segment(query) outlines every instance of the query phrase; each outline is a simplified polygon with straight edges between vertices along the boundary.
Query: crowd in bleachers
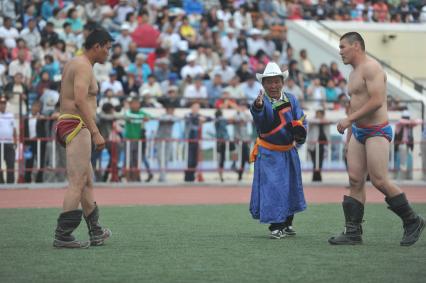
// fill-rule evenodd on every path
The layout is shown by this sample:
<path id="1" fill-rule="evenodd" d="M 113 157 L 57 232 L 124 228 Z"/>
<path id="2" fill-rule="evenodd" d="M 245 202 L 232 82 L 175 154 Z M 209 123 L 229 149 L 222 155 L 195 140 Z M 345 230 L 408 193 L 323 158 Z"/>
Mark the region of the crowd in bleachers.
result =
<path id="1" fill-rule="evenodd" d="M 30 0 L 17 2 L 9 0 L 2 0 L 0 6 L 0 92 L 7 101 L 7 111 L 16 115 L 56 118 L 62 67 L 71 57 L 81 54 L 84 41 L 90 31 L 100 26 L 108 30 L 115 39 L 108 62 L 94 65 L 94 72 L 99 84 L 99 113 L 107 111 L 110 115 L 120 114 L 123 118 L 132 99 L 138 98 L 141 107 L 189 107 L 195 100 L 203 108 L 238 109 L 239 105 L 253 102 L 262 87 L 253 74 L 262 73 L 268 61 L 274 61 L 290 72 L 286 90 L 296 95 L 302 102 L 312 100 L 321 107 L 343 108 L 347 104 L 346 83 L 335 62 L 325 62 L 317 69 L 310 60 L 308 50 L 294 51 L 287 37 L 286 21 L 297 19 L 379 22 L 426 22 L 425 1 L 366 1 L 362 0 L 342 1 L 329 1 L 213 0 L 160 0 L 156 1 L 118 0 Z M 50 127 L 47 131 L 28 131 L 29 138 L 36 136 L 47 137 L 52 135 Z M 31 110 L 35 100 L 40 105 L 39 114 Z"/>

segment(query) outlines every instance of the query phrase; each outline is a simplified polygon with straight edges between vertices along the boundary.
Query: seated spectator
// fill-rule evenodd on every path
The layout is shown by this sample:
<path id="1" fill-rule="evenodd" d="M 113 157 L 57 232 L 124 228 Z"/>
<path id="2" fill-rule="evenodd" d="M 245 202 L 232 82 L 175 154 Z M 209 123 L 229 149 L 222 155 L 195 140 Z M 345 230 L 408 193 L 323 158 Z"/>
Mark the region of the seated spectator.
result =
<path id="1" fill-rule="evenodd" d="M 71 25 L 69 22 L 65 22 L 63 25 L 63 32 L 59 35 L 60 39 L 66 42 L 66 50 L 67 50 L 72 53 L 76 51 L 79 47 L 78 46 L 79 40 L 77 35 L 72 32 Z"/>
<path id="2" fill-rule="evenodd" d="M 189 23 L 189 21 L 187 17 L 185 17 L 182 19 L 182 23 L 180 27 L 179 28 L 179 34 L 188 42 L 190 46 L 194 46 L 196 42 L 196 40 L 197 34 L 195 30 Z"/>
<path id="3" fill-rule="evenodd" d="M 138 55 L 144 60 L 146 59 L 146 56 L 143 54 L 138 52 L 138 47 L 136 43 L 135 42 L 131 42 L 128 47 L 128 51 L 123 53 L 127 56 L 127 60 L 126 61 L 130 63 L 135 63 Z M 121 45 L 120 46 L 122 49 Z M 142 55 L 139 55 L 140 54 Z"/>
<path id="4" fill-rule="evenodd" d="M 43 67 L 42 66 L 42 71 L 46 71 L 49 73 L 49 77 L 54 81 L 56 81 L 60 80 L 61 73 L 59 61 L 55 61 L 53 56 L 49 54 L 46 54 L 44 58 L 45 63 Z"/>
<path id="5" fill-rule="evenodd" d="M 111 104 L 114 108 L 120 106 L 120 101 L 118 97 L 114 95 L 114 93 L 112 89 L 108 88 L 109 89 L 106 89 L 98 103 L 98 109 L 102 109 L 105 103 L 106 104 Z"/>
<path id="6" fill-rule="evenodd" d="M 337 102 L 337 93 L 334 81 L 333 79 L 330 79 L 327 84 L 326 88 L 325 89 L 326 97 L 326 101 L 329 102 Z"/>
<path id="7" fill-rule="evenodd" d="M 135 7 L 127 0 L 119 0 L 118 4 L 114 7 L 114 12 L 116 16 L 115 15 L 114 21 L 120 24 L 122 24 L 124 23 L 126 19 L 126 15 L 129 13 L 134 13 L 135 11 Z"/>
<path id="8" fill-rule="evenodd" d="M 225 89 L 225 91 L 229 92 L 231 97 L 237 100 L 239 100 L 245 98 L 244 94 L 239 81 L 239 77 L 238 76 L 234 76 L 230 81 L 228 86 Z"/>
<path id="9" fill-rule="evenodd" d="M 317 78 L 319 79 L 322 86 L 325 87 L 327 84 L 330 78 L 331 78 L 329 70 L 327 65 L 325 64 L 321 64 L 318 74 Z"/>
<path id="10" fill-rule="evenodd" d="M 248 50 L 248 54 L 251 56 L 255 56 L 259 50 L 266 50 L 266 45 L 264 40 L 262 37 L 262 31 L 258 29 L 254 28 L 255 29 L 252 29 L 250 33 L 250 37 L 247 38 Z"/>
<path id="11" fill-rule="evenodd" d="M 122 24 L 120 30 L 120 34 L 116 37 L 116 41 L 120 43 L 122 47 L 123 51 L 123 52 L 127 52 L 129 48 L 130 43 L 134 40 L 132 38 L 130 35 L 130 26 L 127 24 Z"/>
<path id="12" fill-rule="evenodd" d="M 136 57 L 136 59 L 135 63 L 131 63 L 128 68 L 127 72 L 135 74 L 136 81 L 140 84 L 142 85 L 144 83 L 148 81 L 148 77 L 151 73 L 151 70 L 148 64 L 145 63 L 146 56 L 142 53 L 138 53 Z"/>
<path id="13" fill-rule="evenodd" d="M 187 63 L 182 69 L 180 73 L 182 79 L 183 79 L 189 76 L 189 77 L 193 78 L 198 77 L 203 77 L 204 75 L 204 71 L 200 65 L 196 65 L 196 54 L 194 53 L 189 54 L 186 59 Z"/>
<path id="14" fill-rule="evenodd" d="M 150 89 L 144 89 L 141 94 L 141 99 L 142 97 L 141 103 L 141 107 L 157 108 L 161 108 L 162 107 L 161 103 L 158 102 L 156 97 L 154 97 L 150 91 Z"/>
<path id="15" fill-rule="evenodd" d="M 232 56 L 230 60 L 231 64 L 230 64 L 234 69 L 238 70 L 243 63 L 244 62 L 248 62 L 250 58 L 247 53 L 247 51 L 245 47 L 242 46 L 238 47 L 236 51 Z"/>
<path id="16" fill-rule="evenodd" d="M 55 44 L 59 39 L 59 34 L 54 31 L 54 27 L 53 23 L 49 22 L 48 21 L 43 29 L 42 28 L 41 35 L 41 40 L 44 41 L 48 42 L 50 44 Z"/>
<path id="17" fill-rule="evenodd" d="M 208 96 L 208 103 L 210 107 L 214 107 L 217 99 L 221 96 L 223 89 L 222 76 L 219 74 L 215 74 L 215 75 L 212 79 L 207 81 L 206 84 Z"/>
<path id="18" fill-rule="evenodd" d="M 294 95 L 302 106 L 303 108 L 303 101 L 305 100 L 303 91 L 302 90 L 295 82 L 293 78 L 288 78 L 284 86 L 284 91 L 293 95 Z"/>
<path id="19" fill-rule="evenodd" d="M 289 64 L 288 68 L 289 74 L 289 78 L 291 78 L 302 90 L 303 92 L 304 88 L 304 83 L 303 76 L 302 72 L 298 69 L 298 63 L 296 60 L 292 60 Z"/>
<path id="20" fill-rule="evenodd" d="M 237 70 L 236 75 L 239 77 L 240 81 L 240 82 L 244 82 L 250 78 L 253 74 L 250 69 L 249 63 L 246 61 L 245 60 Z"/>
<path id="21" fill-rule="evenodd" d="M 4 41 L 5 46 L 9 49 L 15 48 L 16 46 L 16 40 L 19 36 L 19 32 L 18 31 L 12 24 L 13 24 L 12 19 L 8 17 L 4 17 L 3 20 L 3 26 L 0 26 L 0 36 Z"/>
<path id="22" fill-rule="evenodd" d="M 225 89 L 222 93 L 221 97 L 216 101 L 215 106 L 216 109 L 235 109 L 239 106 L 238 105 L 235 99 L 232 98 L 230 93 Z"/>
<path id="23" fill-rule="evenodd" d="M 101 93 L 105 93 L 107 89 L 111 89 L 112 90 L 115 97 L 123 97 L 124 93 L 122 84 L 121 82 L 117 80 L 117 72 L 114 70 L 112 70 L 109 75 L 109 80 L 103 81 L 101 84 L 100 89 Z"/>
<path id="24" fill-rule="evenodd" d="M 66 44 L 63 40 L 59 40 L 52 46 L 52 50 L 51 52 L 53 56 L 55 61 L 59 62 L 61 68 L 72 58 L 71 54 L 66 50 Z"/>
<path id="25" fill-rule="evenodd" d="M 25 54 L 25 61 L 27 62 L 31 62 L 32 58 L 32 54 L 29 48 L 27 47 L 25 39 L 19 38 L 16 41 L 16 47 L 12 49 L 11 54 L 12 60 L 14 60 L 18 58 L 18 52 L 21 51 Z"/>
<path id="26" fill-rule="evenodd" d="M 228 65 L 228 62 L 226 58 L 222 57 L 220 61 L 220 65 L 215 67 L 210 75 L 210 77 L 214 77 L 216 73 L 217 74 L 221 74 L 223 83 L 228 84 L 231 79 L 235 76 L 235 71 L 232 67 Z"/>
<path id="27" fill-rule="evenodd" d="M 126 77 L 126 72 L 120 59 L 120 56 L 118 55 L 112 55 L 111 58 L 111 71 L 113 70 L 116 72 L 117 76 L 117 80 L 121 82 L 123 84 L 124 81 Z"/>
<path id="28" fill-rule="evenodd" d="M 9 49 L 6 47 L 5 42 L 3 38 L 0 38 L 0 62 L 2 62 L 9 63 L 11 59 L 10 52 L 9 54 Z M 1 30 L 1 26 L 0 28 Z"/>
<path id="29" fill-rule="evenodd" d="M 141 84 L 136 81 L 135 74 L 130 72 L 128 73 L 127 74 L 127 78 L 125 82 L 123 84 L 123 91 L 125 95 L 126 96 L 127 96 L 131 93 L 139 93 L 139 90 L 141 86 Z"/>
<path id="30" fill-rule="evenodd" d="M 41 40 L 41 36 L 37 28 L 37 24 L 36 19 L 30 19 L 27 27 L 23 29 L 20 33 L 20 37 L 25 40 L 27 48 L 31 49 L 31 50 L 35 48 L 39 45 Z"/>
<path id="31" fill-rule="evenodd" d="M 337 85 L 338 85 L 343 78 L 344 80 L 344 78 L 340 71 L 336 62 L 331 62 L 330 67 L 330 75 L 333 80 L 336 86 Z"/>
<path id="32" fill-rule="evenodd" d="M 308 101 L 311 101 L 311 104 L 317 107 L 320 107 L 325 108 L 325 106 L 326 96 L 324 87 L 321 85 L 320 80 L 319 78 L 314 78 L 311 85 L 307 88 L 307 93 Z"/>
<path id="33" fill-rule="evenodd" d="M 224 56 L 229 60 L 234 52 L 238 47 L 238 45 L 237 41 L 235 37 L 235 30 L 230 28 L 229 27 L 226 31 L 226 36 L 222 37 L 221 36 L 220 42 L 223 52 L 223 56 Z"/>
<path id="34" fill-rule="evenodd" d="M 249 104 L 252 104 L 259 94 L 260 92 L 263 88 L 261 84 L 257 81 L 255 76 L 254 74 L 250 74 L 246 81 L 241 84 L 241 88 L 243 92 L 244 96 Z"/>
<path id="35" fill-rule="evenodd" d="M 299 67 L 300 71 L 304 74 L 304 79 L 307 80 L 308 80 L 314 77 L 316 73 L 315 67 L 311 60 L 308 57 L 306 49 L 302 49 L 299 54 L 300 56 Z"/>
<path id="36" fill-rule="evenodd" d="M 373 5 L 374 13 L 374 17 L 376 21 L 380 22 L 384 22 L 389 21 L 388 5 L 387 4 L 384 0 L 377 0 L 375 4 Z"/>
<path id="37" fill-rule="evenodd" d="M 178 87 L 174 85 L 171 85 L 168 89 L 166 95 L 164 95 L 161 97 L 157 98 L 157 101 L 163 105 L 168 105 L 172 107 L 176 108 L 181 106 L 181 97 L 179 97 L 178 92 Z"/>
<path id="38" fill-rule="evenodd" d="M 26 86 L 30 86 L 31 78 L 31 67 L 29 62 L 25 61 L 26 57 L 26 54 L 24 50 L 19 50 L 18 52 L 17 59 L 13 60 L 9 65 L 9 76 L 14 77 L 16 73 L 20 73 L 23 77 L 24 83 Z"/>
<path id="39" fill-rule="evenodd" d="M 143 96 L 142 93 L 146 90 L 154 97 L 158 97 L 162 96 L 162 90 L 154 75 L 153 76 L 152 74 L 148 76 L 148 82 L 145 83 L 140 87 L 139 92 L 141 96 Z"/>
<path id="40" fill-rule="evenodd" d="M 262 50 L 258 50 L 255 56 L 250 56 L 249 62 L 250 66 L 250 69 L 254 72 L 261 71 L 259 70 L 263 68 L 259 66 L 266 66 L 269 61 L 270 61 L 266 53 Z"/>
<path id="41" fill-rule="evenodd" d="M 45 89 L 49 87 L 52 82 L 51 78 L 50 80 L 49 72 L 45 71 L 42 71 L 40 75 L 40 79 L 35 88 L 35 90 L 37 94 L 37 98 L 41 97 L 41 96 L 44 92 Z"/>
<path id="42" fill-rule="evenodd" d="M 170 72 L 170 62 L 168 58 L 167 57 L 163 57 L 156 60 L 155 66 L 154 69 L 154 75 L 158 81 L 158 82 L 162 83 L 160 82 L 167 80 L 169 76 Z"/>
<path id="43" fill-rule="evenodd" d="M 206 87 L 203 84 L 201 77 L 196 77 L 193 84 L 191 84 L 187 85 L 184 91 L 184 96 L 186 103 L 187 106 L 194 102 L 194 101 L 198 101 L 201 105 L 206 106 L 207 106 L 207 100 L 208 96 Z"/>
<path id="44" fill-rule="evenodd" d="M 78 17 L 78 12 L 75 8 L 71 8 L 68 10 L 66 22 L 70 23 L 71 24 L 71 28 L 73 32 L 73 33 L 77 35 L 81 33 L 83 29 L 83 24 L 81 19 L 79 18 Z"/>

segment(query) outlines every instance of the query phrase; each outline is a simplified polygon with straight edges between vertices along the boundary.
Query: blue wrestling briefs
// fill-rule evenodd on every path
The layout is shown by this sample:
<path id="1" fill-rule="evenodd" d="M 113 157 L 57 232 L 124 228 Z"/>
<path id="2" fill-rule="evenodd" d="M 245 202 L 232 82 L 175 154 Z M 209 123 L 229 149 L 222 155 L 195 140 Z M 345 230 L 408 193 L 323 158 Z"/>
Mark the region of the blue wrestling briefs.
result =
<path id="1" fill-rule="evenodd" d="M 352 133 L 356 139 L 358 141 L 363 144 L 365 144 L 366 139 L 372 137 L 380 136 L 384 137 L 390 142 L 392 141 L 393 131 L 392 133 L 392 128 L 387 121 L 386 123 L 375 125 L 371 125 L 367 126 L 361 125 L 358 126 L 354 124 L 352 124 Z"/>

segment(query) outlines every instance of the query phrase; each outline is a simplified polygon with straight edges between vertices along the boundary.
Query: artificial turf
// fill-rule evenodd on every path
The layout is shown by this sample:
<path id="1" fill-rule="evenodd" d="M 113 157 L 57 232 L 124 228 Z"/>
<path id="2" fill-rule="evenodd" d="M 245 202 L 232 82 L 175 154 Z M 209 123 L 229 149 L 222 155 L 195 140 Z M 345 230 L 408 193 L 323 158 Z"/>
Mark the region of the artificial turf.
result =
<path id="1" fill-rule="evenodd" d="M 295 221 L 296 237 L 277 240 L 268 239 L 267 225 L 262 225 L 251 219 L 245 205 L 101 207 L 101 222 L 113 230 L 113 237 L 102 247 L 92 247 L 86 250 L 72 250 L 56 249 L 52 247 L 52 236 L 59 209 L 0 209 L 0 282 L 294 282 L 426 282 L 426 235 L 413 247 L 399 247 L 402 231 L 400 220 L 382 205 L 367 205 L 364 225 L 364 244 L 360 246 L 330 246 L 327 242 L 328 237 L 342 231 L 343 219 L 340 205 L 324 205 L 310 205 L 307 211 L 296 215 Z M 79 238 L 87 239 L 87 229 L 84 222 L 75 233 Z M 426 215 L 426 204 L 414 206 L 421 214 Z"/>

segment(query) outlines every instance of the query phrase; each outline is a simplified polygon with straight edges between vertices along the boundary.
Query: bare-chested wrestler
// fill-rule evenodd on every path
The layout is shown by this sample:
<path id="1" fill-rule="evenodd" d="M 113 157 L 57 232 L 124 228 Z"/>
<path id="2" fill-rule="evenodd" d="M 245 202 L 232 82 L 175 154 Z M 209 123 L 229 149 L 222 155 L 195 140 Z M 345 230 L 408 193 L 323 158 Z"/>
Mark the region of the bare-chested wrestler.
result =
<path id="1" fill-rule="evenodd" d="M 425 220 L 413 211 L 404 193 L 388 179 L 389 144 L 392 139 L 392 130 L 388 122 L 386 80 L 386 75 L 380 64 L 365 53 L 365 44 L 361 35 L 355 32 L 350 32 L 343 35 L 340 39 L 340 54 L 344 64 L 349 64 L 354 68 L 349 77 L 348 91 L 351 98 L 350 103 L 350 111 L 348 117 L 340 121 L 337 126 L 338 132 L 343 133 L 347 128 L 352 127 L 352 134 L 349 141 L 347 157 L 350 183 L 350 191 L 349 196 L 345 196 L 342 204 L 346 222 L 344 233 L 329 239 L 329 244 L 340 245 L 362 244 L 362 225 L 366 192 L 364 187 L 367 173 L 369 174 L 372 183 L 384 196 L 389 208 L 402 219 L 404 232 L 400 245 L 405 246 L 413 245 L 419 238 L 425 225 Z"/>
<path id="2" fill-rule="evenodd" d="M 69 184 L 64 197 L 63 210 L 58 219 L 53 246 L 63 248 L 86 248 L 90 246 L 102 245 L 111 234 L 109 229 L 101 227 L 99 223 L 99 211 L 94 198 L 92 178 L 93 178 L 93 171 L 90 160 L 91 160 L 92 143 L 96 150 L 102 150 L 105 145 L 105 141 L 95 123 L 95 117 L 97 105 L 96 98 L 98 87 L 93 71 L 93 64 L 98 63 L 104 63 L 108 56 L 113 40 L 110 34 L 102 29 L 95 29 L 87 38 L 84 45 L 85 51 L 83 55 L 75 57 L 65 65 L 62 76 L 60 103 L 60 110 L 61 114 L 58 119 L 57 128 L 57 141 L 66 147 L 66 168 Z M 72 233 L 80 224 L 83 213 L 89 230 L 90 241 L 79 241 L 75 239 Z M 81 202 L 82 210 L 78 208 Z"/>

